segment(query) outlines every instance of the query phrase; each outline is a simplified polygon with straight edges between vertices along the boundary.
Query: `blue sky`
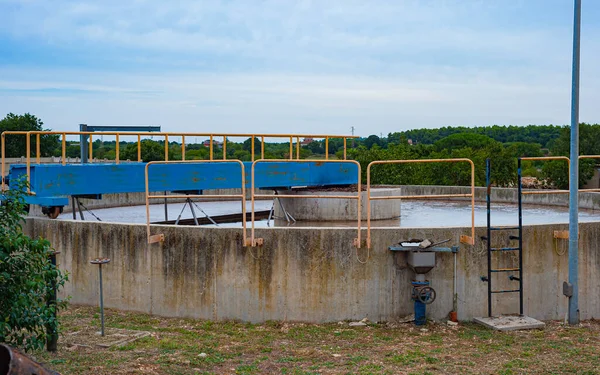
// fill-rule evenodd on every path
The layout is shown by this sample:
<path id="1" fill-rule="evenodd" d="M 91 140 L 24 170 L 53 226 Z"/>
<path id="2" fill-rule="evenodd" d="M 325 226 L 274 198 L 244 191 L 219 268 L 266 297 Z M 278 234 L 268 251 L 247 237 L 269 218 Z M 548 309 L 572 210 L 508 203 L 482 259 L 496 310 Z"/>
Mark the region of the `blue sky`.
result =
<path id="1" fill-rule="evenodd" d="M 0 0 L 0 117 L 9 112 L 37 114 L 52 129 L 76 130 L 78 124 L 159 124 L 167 131 L 220 132 L 281 132 L 349 134 L 352 126 L 362 136 L 422 127 L 506 124 L 568 124 L 570 116 L 570 86 L 573 1 L 569 0 L 331 0 L 327 1 L 259 0 L 170 1 Z M 599 88 L 600 78 L 600 1 L 583 1 L 581 121 L 600 122 Z"/>

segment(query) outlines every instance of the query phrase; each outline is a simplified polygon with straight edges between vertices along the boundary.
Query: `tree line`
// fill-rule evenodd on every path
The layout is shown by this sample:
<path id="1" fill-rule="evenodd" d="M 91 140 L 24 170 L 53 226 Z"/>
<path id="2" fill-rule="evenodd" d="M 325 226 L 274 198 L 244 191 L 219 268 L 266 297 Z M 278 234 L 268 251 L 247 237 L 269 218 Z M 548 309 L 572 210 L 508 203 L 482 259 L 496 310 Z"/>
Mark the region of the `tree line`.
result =
<path id="1" fill-rule="evenodd" d="M 365 181 L 367 164 L 375 160 L 432 159 L 467 158 L 474 162 L 476 168 L 475 183 L 480 186 L 485 185 L 485 159 L 491 159 L 493 183 L 497 186 L 515 186 L 517 179 L 517 158 L 529 156 L 569 156 L 570 132 L 568 126 L 545 125 L 507 126 L 494 125 L 487 127 L 444 127 L 436 129 L 418 129 L 389 133 L 387 137 L 371 136 L 347 141 L 347 157 L 361 162 Z M 470 166 L 466 163 L 412 163 L 404 165 L 378 165 L 372 169 L 372 183 L 401 185 L 406 184 L 470 185 Z M 568 188 L 568 167 L 566 161 L 523 161 L 523 175 L 536 177 L 553 187 Z M 326 146 L 331 158 L 343 158 L 343 139 L 330 139 L 327 145 L 323 139 L 306 142 L 300 147 L 300 158 L 324 158 Z M 213 158 L 221 159 L 225 148 L 227 159 L 252 160 L 252 138 L 240 142 L 227 141 L 226 148 L 216 142 L 213 145 Z M 0 121 L 0 132 L 8 130 L 44 130 L 42 121 L 32 114 L 16 115 L 11 113 Z M 600 125 L 581 123 L 580 128 L 580 154 L 600 155 Z M 164 160 L 165 140 L 144 139 L 141 143 L 142 162 Z M 116 142 L 96 139 L 92 142 L 93 156 L 100 159 L 114 160 L 116 156 Z M 62 145 L 58 135 L 41 136 L 40 149 L 43 156 L 62 156 Z M 290 142 L 276 143 L 264 144 L 264 157 L 270 159 L 288 159 L 290 155 Z M 186 160 L 205 160 L 209 158 L 210 148 L 203 143 L 190 143 L 185 146 Z M 26 155 L 24 136 L 10 136 L 6 142 L 6 157 L 17 157 Z M 124 160 L 138 160 L 138 142 L 120 141 L 119 146 L 119 159 Z M 580 186 L 593 176 L 596 161 L 583 159 L 580 163 Z M 179 142 L 169 142 L 169 160 L 182 160 L 182 148 Z M 80 153 L 79 142 L 67 142 L 66 153 L 67 157 L 78 157 Z M 260 157 L 262 144 L 260 138 L 254 138 L 255 159 Z M 36 150 L 35 137 L 32 137 L 31 157 Z M 292 157 L 296 158 L 296 144 L 292 143 Z"/>

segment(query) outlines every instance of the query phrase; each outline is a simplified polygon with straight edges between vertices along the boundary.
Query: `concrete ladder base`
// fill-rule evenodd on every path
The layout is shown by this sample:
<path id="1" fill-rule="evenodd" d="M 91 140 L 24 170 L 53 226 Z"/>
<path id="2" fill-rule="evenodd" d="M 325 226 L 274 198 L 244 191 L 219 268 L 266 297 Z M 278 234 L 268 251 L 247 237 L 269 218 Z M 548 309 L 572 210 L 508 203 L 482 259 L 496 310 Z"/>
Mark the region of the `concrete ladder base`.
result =
<path id="1" fill-rule="evenodd" d="M 531 329 L 544 329 L 545 323 L 530 317 L 524 316 L 500 316 L 498 317 L 486 317 L 474 318 L 474 322 L 481 324 L 489 328 L 500 331 L 507 331 Z"/>

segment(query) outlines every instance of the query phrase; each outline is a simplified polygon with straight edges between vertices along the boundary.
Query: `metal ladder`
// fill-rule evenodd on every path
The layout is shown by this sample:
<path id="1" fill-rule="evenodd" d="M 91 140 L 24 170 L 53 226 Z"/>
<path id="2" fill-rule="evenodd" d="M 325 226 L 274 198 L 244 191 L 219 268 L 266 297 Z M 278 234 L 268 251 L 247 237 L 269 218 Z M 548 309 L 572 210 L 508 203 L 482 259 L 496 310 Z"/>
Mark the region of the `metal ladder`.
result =
<path id="1" fill-rule="evenodd" d="M 486 185 L 487 221 L 487 236 L 483 238 L 487 243 L 487 276 L 482 277 L 482 281 L 488 282 L 488 316 L 492 318 L 492 295 L 506 293 L 519 293 L 519 312 L 520 316 L 524 316 L 523 305 L 523 274 L 522 251 L 522 236 L 523 232 L 522 221 L 522 207 L 521 160 L 519 157 L 518 162 L 518 226 L 510 227 L 491 227 L 491 164 L 489 159 L 486 160 Z M 499 253 L 518 251 L 518 268 L 504 268 L 492 269 L 492 258 L 494 253 L 501 252 Z M 519 285 L 518 289 L 494 290 L 492 286 L 492 275 L 496 273 L 512 273 L 518 273 L 518 276 L 510 275 L 509 278 L 512 281 L 518 281 Z M 518 240 L 518 246 L 512 247 L 492 247 L 492 233 L 498 231 L 514 231 L 518 231 L 518 235 L 508 235 L 511 241 Z"/>

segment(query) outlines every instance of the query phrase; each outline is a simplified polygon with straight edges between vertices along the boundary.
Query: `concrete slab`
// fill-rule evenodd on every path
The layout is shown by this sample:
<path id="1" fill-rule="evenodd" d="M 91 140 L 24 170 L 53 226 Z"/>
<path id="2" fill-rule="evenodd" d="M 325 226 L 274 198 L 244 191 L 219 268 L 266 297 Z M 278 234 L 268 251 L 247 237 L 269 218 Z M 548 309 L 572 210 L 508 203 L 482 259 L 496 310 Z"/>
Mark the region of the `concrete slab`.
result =
<path id="1" fill-rule="evenodd" d="M 545 327 L 545 323 L 527 316 L 501 316 L 497 317 L 486 317 L 474 318 L 474 322 L 478 323 L 495 330 L 506 331 L 532 329 L 540 329 Z"/>

